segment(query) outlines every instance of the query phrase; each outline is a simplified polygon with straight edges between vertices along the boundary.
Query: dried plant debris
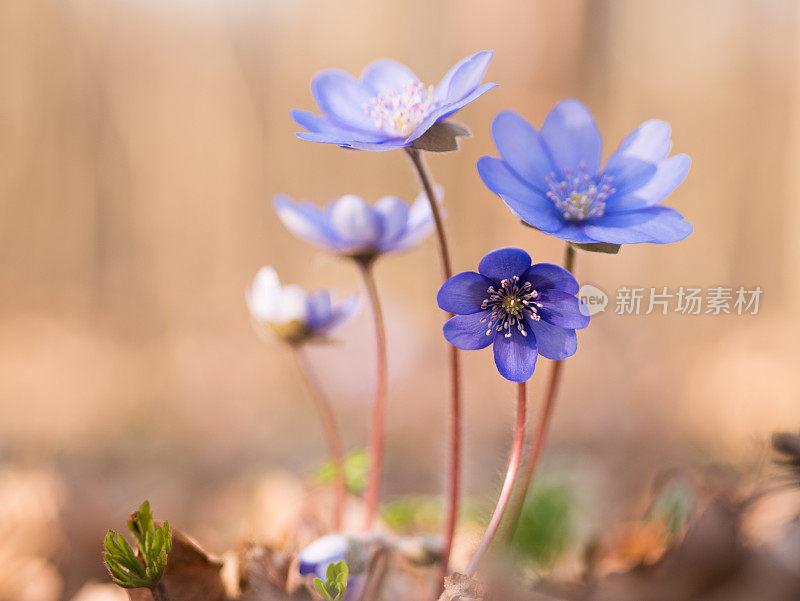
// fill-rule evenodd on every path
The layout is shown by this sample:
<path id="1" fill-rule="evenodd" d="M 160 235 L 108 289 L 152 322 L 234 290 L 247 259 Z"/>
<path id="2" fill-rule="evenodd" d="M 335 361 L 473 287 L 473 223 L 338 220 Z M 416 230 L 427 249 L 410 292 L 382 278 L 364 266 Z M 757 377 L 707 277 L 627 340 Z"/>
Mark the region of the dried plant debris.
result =
<path id="1" fill-rule="evenodd" d="M 438 601 L 484 601 L 487 597 L 485 587 L 481 582 L 462 573 L 454 573 L 445 579 L 444 590 L 440 596 Z"/>
<path id="2" fill-rule="evenodd" d="M 296 599 L 305 599 L 310 597 L 297 573 L 296 560 L 293 556 L 262 545 L 248 543 L 239 547 L 231 559 L 236 579 L 235 585 L 229 589 L 229 597 L 249 601 L 264 601 Z"/>
<path id="3" fill-rule="evenodd" d="M 204 551 L 192 540 L 178 531 L 172 530 L 172 546 L 162 581 L 165 593 L 164 597 L 170 601 L 225 601 L 227 597 L 221 575 L 222 562 Z M 131 589 L 129 594 L 132 601 L 151 601 L 153 596 L 149 589 Z"/>
<path id="4" fill-rule="evenodd" d="M 583 587 L 569 587 L 559 583 L 549 583 L 543 587 L 556 595 L 572 601 L 795 601 L 800 598 L 800 572 L 788 569 L 769 550 L 747 547 L 741 532 L 743 506 L 718 497 L 708 507 L 689 528 L 683 540 L 665 552 L 659 561 L 651 565 L 639 565 L 626 572 L 613 574 L 606 577 L 591 577 Z"/>
<path id="5" fill-rule="evenodd" d="M 772 442 L 773 448 L 780 457 L 776 462 L 779 465 L 784 467 L 796 485 L 800 485 L 800 434 L 785 432 L 778 432 L 773 435 Z"/>

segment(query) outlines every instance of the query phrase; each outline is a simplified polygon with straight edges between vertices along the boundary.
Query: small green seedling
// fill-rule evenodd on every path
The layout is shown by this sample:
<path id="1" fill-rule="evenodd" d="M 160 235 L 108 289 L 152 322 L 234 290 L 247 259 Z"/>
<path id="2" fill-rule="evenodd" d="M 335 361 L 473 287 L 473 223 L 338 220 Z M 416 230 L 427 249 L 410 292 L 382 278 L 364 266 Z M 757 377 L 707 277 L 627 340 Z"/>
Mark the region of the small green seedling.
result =
<path id="1" fill-rule="evenodd" d="M 314 586 L 319 595 L 326 601 L 341 601 L 345 594 L 347 587 L 349 569 L 344 560 L 336 563 L 330 563 L 327 568 L 326 573 L 326 582 L 319 578 L 314 578 Z"/>
<path id="2" fill-rule="evenodd" d="M 369 459 L 367 451 L 363 449 L 357 449 L 348 454 L 344 463 L 344 468 L 345 484 L 348 491 L 355 495 L 361 495 L 364 491 L 366 483 Z M 329 484 L 334 481 L 335 470 L 331 461 L 326 461 L 317 469 L 316 474 L 317 481 L 321 484 Z"/>
<path id="3" fill-rule="evenodd" d="M 127 524 L 129 530 L 133 533 L 139 552 L 135 553 L 125 538 L 113 531 L 109 531 L 104 542 L 104 562 L 114 582 L 121 587 L 128 589 L 137 588 L 148 588 L 154 591 L 158 587 L 166 566 L 171 546 L 172 538 L 169 524 L 165 521 L 163 526 L 156 528 L 150 508 L 149 502 L 145 501 L 137 512 L 133 513 Z"/>

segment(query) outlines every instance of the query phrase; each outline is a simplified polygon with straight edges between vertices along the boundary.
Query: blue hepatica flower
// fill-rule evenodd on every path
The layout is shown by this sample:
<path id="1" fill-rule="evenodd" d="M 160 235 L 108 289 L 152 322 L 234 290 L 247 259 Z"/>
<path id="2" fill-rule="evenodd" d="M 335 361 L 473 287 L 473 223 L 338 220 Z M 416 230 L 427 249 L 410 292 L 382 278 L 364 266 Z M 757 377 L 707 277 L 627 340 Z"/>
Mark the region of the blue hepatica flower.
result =
<path id="1" fill-rule="evenodd" d="M 386 151 L 409 146 L 436 123 L 446 119 L 496 85 L 492 83 L 480 85 L 493 53 L 485 51 L 464 59 L 452 67 L 436 87 L 424 85 L 408 67 L 392 60 L 379 60 L 368 65 L 358 79 L 341 70 L 328 70 L 318 73 L 312 80 L 312 93 L 323 116 L 319 116 L 307 111 L 292 110 L 293 120 L 308 131 L 295 134 L 301 139 L 316 142 L 328 143 L 361 150 Z"/>
<path id="2" fill-rule="evenodd" d="M 349 540 L 345 534 L 333 533 L 317 539 L 298 553 L 299 565 L 299 571 L 301 575 L 313 574 L 325 580 L 328 564 L 335 563 L 345 560 L 348 552 Z"/>
<path id="3" fill-rule="evenodd" d="M 365 580 L 364 575 L 360 573 L 360 566 L 363 562 L 363 557 L 365 546 L 360 540 L 340 533 L 333 533 L 318 538 L 298 553 L 299 565 L 299 574 L 304 575 L 313 575 L 325 580 L 328 566 L 339 561 L 347 561 L 349 570 L 348 587 L 343 601 L 347 601 L 360 598 Z"/>
<path id="4" fill-rule="evenodd" d="M 435 226 L 430 206 L 426 196 L 422 192 L 410 207 L 402 199 L 391 196 L 383 197 L 371 206 L 358 196 L 346 195 L 332 201 L 323 209 L 309 202 L 295 202 L 285 195 L 276 196 L 273 205 L 280 219 L 293 234 L 309 242 L 347 256 L 370 258 L 382 253 L 406 250 L 418 244 L 431 234 Z M 437 194 L 441 201 L 442 191 L 438 189 Z"/>
<path id="5" fill-rule="evenodd" d="M 298 285 L 282 286 L 273 267 L 264 267 L 260 269 L 246 293 L 246 299 L 251 315 L 257 324 L 268 328 L 285 341 L 294 344 L 301 343 L 311 339 L 324 338 L 355 314 L 359 307 L 360 302 L 357 296 L 351 296 L 339 302 L 333 302 L 331 294 L 328 290 L 318 290 L 308 293 Z"/>
<path id="6" fill-rule="evenodd" d="M 478 272 L 463 272 L 452 277 L 443 284 L 438 293 L 437 302 L 443 310 L 457 314 L 445 323 L 443 333 L 448 342 L 463 350 L 478 350 L 493 344 L 494 358 L 498 370 L 503 377 L 514 382 L 525 382 L 533 375 L 538 354 L 555 361 L 574 355 L 577 348 L 576 330 L 586 327 L 589 322 L 588 311 L 576 297 L 579 287 L 571 273 L 556 265 L 544 263 L 532 265 L 531 258 L 525 251 L 515 248 L 502 248 L 489 253 L 480 262 Z"/>
<path id="7" fill-rule="evenodd" d="M 504 201 L 514 214 L 528 224 L 550 235 L 578 244 L 607 243 L 616 244 L 677 242 L 687 237 L 694 229 L 676 210 L 659 205 L 682 181 L 689 171 L 690 158 L 683 153 L 666 158 L 671 148 L 670 126 L 663 121 L 651 120 L 642 124 L 624 139 L 601 169 L 602 139 L 590 111 L 578 100 L 563 100 L 546 117 L 540 132 L 513 111 L 498 113 L 492 124 L 492 134 L 501 158 L 483 157 L 478 161 L 478 171 L 485 184 Z"/>

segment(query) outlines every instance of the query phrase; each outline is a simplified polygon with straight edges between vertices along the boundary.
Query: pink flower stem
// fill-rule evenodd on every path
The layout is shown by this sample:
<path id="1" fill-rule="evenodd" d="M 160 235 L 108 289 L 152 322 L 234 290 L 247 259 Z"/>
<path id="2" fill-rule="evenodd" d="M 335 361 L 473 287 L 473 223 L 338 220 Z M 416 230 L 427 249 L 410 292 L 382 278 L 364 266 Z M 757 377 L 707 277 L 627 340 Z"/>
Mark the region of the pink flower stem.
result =
<path id="1" fill-rule="evenodd" d="M 505 480 L 496 506 L 490 522 L 478 547 L 466 569 L 465 574 L 470 577 L 475 576 L 480 560 L 489 548 L 502 520 L 510 499 L 519 470 L 523 449 L 526 430 L 526 382 L 518 383 L 518 391 L 516 421 L 512 446 Z"/>
<path id="2" fill-rule="evenodd" d="M 388 381 L 388 367 L 384 318 L 372 268 L 373 258 L 355 260 L 360 269 L 373 315 L 376 340 L 376 354 L 377 376 L 369 444 L 369 466 L 367 483 L 365 493 L 365 516 L 363 528 L 367 530 L 372 528 L 377 513 L 380 491 L 384 449 L 384 428 Z"/>
<path id="3" fill-rule="evenodd" d="M 458 348 L 448 344 L 450 380 L 450 417 L 449 440 L 449 459 L 447 501 L 443 538 L 444 538 L 440 567 L 439 590 L 443 587 L 444 579 L 449 572 L 449 560 L 451 553 L 458 515 L 460 491 L 461 461 L 462 448 L 460 360 Z M 451 259 L 443 221 L 429 172 L 423 158 L 417 149 L 405 148 L 428 199 L 436 228 L 436 232 L 443 282 L 453 275 Z"/>
<path id="4" fill-rule="evenodd" d="M 560 382 L 564 360 L 557 360 L 552 365 L 543 403 L 535 429 L 532 441 L 525 460 L 516 493 L 509 509 L 505 530 L 504 539 L 507 544 L 511 542 L 517 527 L 522 508 L 546 440 L 546 437 L 553 412 Z M 574 270 L 575 251 L 573 246 L 567 242 L 565 251 L 564 266 L 570 273 Z"/>
<path id="5" fill-rule="evenodd" d="M 345 469 L 345 457 L 342 439 L 330 401 L 324 393 L 303 351 L 299 346 L 292 345 L 291 352 L 308 393 L 316 409 L 323 431 L 333 472 L 334 501 L 331 526 L 334 531 L 339 531 L 342 525 L 346 496 Z"/>

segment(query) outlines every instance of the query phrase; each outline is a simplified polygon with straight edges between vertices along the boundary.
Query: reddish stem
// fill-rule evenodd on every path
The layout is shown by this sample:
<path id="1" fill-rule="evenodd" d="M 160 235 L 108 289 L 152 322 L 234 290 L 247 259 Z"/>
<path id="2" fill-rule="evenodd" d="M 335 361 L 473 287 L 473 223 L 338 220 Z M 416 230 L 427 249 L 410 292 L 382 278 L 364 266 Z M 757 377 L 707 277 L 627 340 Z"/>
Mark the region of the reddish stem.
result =
<path id="1" fill-rule="evenodd" d="M 345 469 L 345 457 L 342 439 L 330 401 L 324 393 L 304 353 L 300 347 L 292 346 L 292 354 L 306 389 L 314 404 L 322 426 L 333 471 L 334 501 L 332 519 L 332 528 L 335 532 L 341 529 L 343 519 L 346 496 Z"/>
<path id="2" fill-rule="evenodd" d="M 448 474 L 447 505 L 444 525 L 442 558 L 440 563 L 439 586 L 437 596 L 443 586 L 444 579 L 449 571 L 449 564 L 459 508 L 462 443 L 461 420 L 461 401 L 460 358 L 458 348 L 448 344 L 450 376 L 451 382 L 450 393 L 449 465 Z M 443 281 L 449 279 L 453 274 L 449 250 L 442 217 L 433 187 L 432 180 L 419 150 L 407 148 L 406 150 L 428 199 L 435 225 Z"/>
<path id="3" fill-rule="evenodd" d="M 479 546 L 466 569 L 465 574 L 470 577 L 474 576 L 481 559 L 490 546 L 502 520 L 511 496 L 519 469 L 523 450 L 526 427 L 526 382 L 518 383 L 517 411 L 514 437 L 505 480 L 497 504 L 489 524 Z"/>
<path id="4" fill-rule="evenodd" d="M 365 493 L 365 512 L 364 529 L 368 530 L 372 527 L 377 511 L 380 491 L 384 448 L 384 429 L 388 379 L 388 369 L 384 318 L 372 268 L 372 259 L 356 260 L 360 268 L 368 298 L 372 308 L 376 341 L 376 352 L 377 378 L 369 446 L 369 465 L 368 478 Z"/>
<path id="5" fill-rule="evenodd" d="M 563 366 L 563 360 L 558 360 L 553 363 L 543 403 L 529 450 L 522 469 L 519 485 L 509 509 L 504 538 L 506 543 L 510 543 L 515 533 L 527 493 L 529 488 L 545 443 L 548 430 L 554 408 Z M 574 268 L 575 251 L 571 244 L 567 243 L 565 251 L 564 264 L 565 269 L 572 272 Z"/>

